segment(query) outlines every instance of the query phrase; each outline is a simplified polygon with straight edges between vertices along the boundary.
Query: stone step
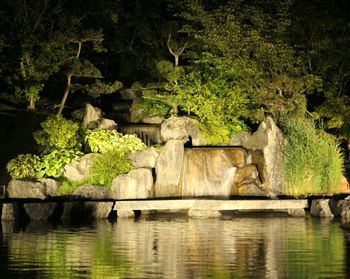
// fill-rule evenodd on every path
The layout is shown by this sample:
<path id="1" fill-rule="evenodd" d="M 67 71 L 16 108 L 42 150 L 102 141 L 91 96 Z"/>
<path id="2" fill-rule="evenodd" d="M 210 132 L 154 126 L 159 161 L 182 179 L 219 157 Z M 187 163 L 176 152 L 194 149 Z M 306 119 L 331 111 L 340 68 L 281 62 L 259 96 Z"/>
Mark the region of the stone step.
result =
<path id="1" fill-rule="evenodd" d="M 290 200 L 216 200 L 194 199 L 178 199 L 174 200 L 139 200 L 117 201 L 114 206 L 114 210 L 126 211 L 131 210 L 194 210 L 215 211 L 238 210 L 278 210 L 301 209 L 308 208 L 308 202 L 306 199 Z"/>

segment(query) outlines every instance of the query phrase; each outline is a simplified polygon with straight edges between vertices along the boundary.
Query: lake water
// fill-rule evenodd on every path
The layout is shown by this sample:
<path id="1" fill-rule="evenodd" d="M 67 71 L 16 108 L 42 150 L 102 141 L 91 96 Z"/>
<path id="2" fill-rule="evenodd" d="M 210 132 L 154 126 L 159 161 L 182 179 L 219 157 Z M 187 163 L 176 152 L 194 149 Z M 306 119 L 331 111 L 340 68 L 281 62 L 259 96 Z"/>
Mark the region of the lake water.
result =
<path id="1" fill-rule="evenodd" d="M 218 219 L 191 219 L 184 216 L 166 215 L 151 216 L 135 220 L 100 221 L 73 226 L 60 224 L 36 223 L 31 222 L 24 226 L 12 223 L 2 222 L 2 230 L 0 240 L 0 278 L 215 278 L 350 278 L 350 235 L 341 229 L 339 220 L 325 220 L 309 217 L 297 218 L 256 214 L 257 215 L 233 215 Z"/>

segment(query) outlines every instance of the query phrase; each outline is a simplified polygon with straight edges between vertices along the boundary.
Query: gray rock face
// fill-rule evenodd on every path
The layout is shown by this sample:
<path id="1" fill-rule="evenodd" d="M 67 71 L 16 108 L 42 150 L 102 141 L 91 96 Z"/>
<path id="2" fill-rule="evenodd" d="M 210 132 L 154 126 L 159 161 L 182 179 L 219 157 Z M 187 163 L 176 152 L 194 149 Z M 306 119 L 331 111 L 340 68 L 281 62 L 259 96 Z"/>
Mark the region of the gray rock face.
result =
<path id="1" fill-rule="evenodd" d="M 159 154 L 155 148 L 153 147 L 143 151 L 138 151 L 132 152 L 129 156 L 129 158 L 132 162 L 134 167 L 137 168 L 155 168 L 156 162 L 159 156 Z"/>
<path id="2" fill-rule="evenodd" d="M 118 210 L 117 213 L 118 218 L 134 218 L 135 216 L 135 214 L 133 210 Z"/>
<path id="3" fill-rule="evenodd" d="M 84 198 L 91 199 L 107 199 L 111 198 L 111 191 L 105 187 L 92 185 L 84 185 L 79 187 L 73 192 L 73 194 L 71 195 Z"/>
<path id="4" fill-rule="evenodd" d="M 194 149 L 186 149 L 182 177 L 182 196 L 229 196 L 230 194 L 237 171 L 237 166 L 243 165 L 245 160 L 245 151 L 242 149 L 202 148 L 198 148 Z"/>
<path id="5" fill-rule="evenodd" d="M 198 126 L 196 122 L 192 119 L 188 117 L 175 117 L 173 116 L 163 121 L 161 125 L 161 139 L 164 143 L 170 140 L 182 140 L 186 141 L 192 138 L 192 145 L 203 145 L 204 141 L 200 137 L 200 131 Z"/>
<path id="6" fill-rule="evenodd" d="M 326 217 L 330 218 L 334 217 L 334 216 L 331 211 L 329 204 L 329 199 L 316 199 L 312 201 L 311 206 L 310 213 L 312 216 L 319 217 Z"/>
<path id="7" fill-rule="evenodd" d="M 110 119 L 103 118 L 103 120 L 102 118 L 98 124 L 98 128 L 100 129 L 109 130 L 115 130 L 117 128 L 117 124 L 114 120 Z"/>
<path id="8" fill-rule="evenodd" d="M 180 196 L 181 194 L 180 181 L 184 158 L 184 140 L 169 140 L 165 145 L 163 149 L 160 154 L 156 164 L 156 181 L 154 189 L 155 197 L 159 197 Z"/>
<path id="9" fill-rule="evenodd" d="M 151 170 L 146 168 L 140 168 L 131 171 L 127 174 L 120 175 L 115 178 L 112 183 L 112 187 L 111 189 L 113 199 L 143 199 L 151 197 L 152 195 L 153 178 Z"/>
<path id="10" fill-rule="evenodd" d="M 305 217 L 305 210 L 303 209 L 288 209 L 288 212 L 289 216 L 296 217 Z"/>
<path id="11" fill-rule="evenodd" d="M 344 217 L 342 218 L 350 219 L 350 200 L 339 200 L 337 204 L 339 212 L 339 216 Z"/>
<path id="12" fill-rule="evenodd" d="M 13 221 L 18 219 L 19 217 L 19 209 L 17 204 L 6 204 L 6 203 L 2 205 L 2 209 L 1 220 L 8 221 Z"/>
<path id="13" fill-rule="evenodd" d="M 59 183 L 53 180 L 49 179 L 43 179 L 39 180 L 11 180 L 7 188 L 8 197 L 13 198 L 30 198 L 45 199 L 52 196 L 56 196 L 58 192 L 59 187 Z"/>
<path id="14" fill-rule="evenodd" d="M 57 203 L 53 202 L 48 202 L 46 203 L 26 203 L 24 204 L 24 208 L 26 212 L 31 220 L 47 220 L 53 213 L 57 206 Z"/>
<path id="15" fill-rule="evenodd" d="M 271 196 L 279 194 L 285 194 L 283 186 L 284 185 L 283 164 L 283 155 L 284 147 L 283 142 L 284 138 L 283 134 L 276 125 L 272 118 L 267 117 L 260 125 L 257 131 L 253 135 L 249 136 L 246 135 L 240 139 L 244 148 L 252 150 L 248 155 L 247 164 L 253 164 L 257 165 L 262 180 L 262 184 L 266 191 L 269 191 Z"/>
<path id="16" fill-rule="evenodd" d="M 233 186 L 231 190 L 231 194 L 233 195 L 246 196 L 264 196 L 268 195 L 268 193 L 263 191 L 263 190 L 256 165 L 245 165 L 237 170 L 237 172 L 235 176 Z"/>
<path id="17" fill-rule="evenodd" d="M 95 153 L 91 153 L 83 156 L 77 161 L 66 165 L 64 168 L 64 173 L 63 175 L 68 179 L 72 181 L 80 181 L 88 178 L 91 167 L 92 167 L 94 158 L 95 158 L 100 155 Z"/>
<path id="18" fill-rule="evenodd" d="M 111 212 L 113 208 L 114 203 L 112 202 L 92 202 L 88 201 L 90 202 L 84 202 L 83 206 L 84 214 L 89 216 L 94 219 L 104 219 L 108 218 L 108 217 Z"/>
<path id="19" fill-rule="evenodd" d="M 89 129 L 93 129 L 97 127 L 99 122 L 102 118 L 102 110 L 89 104 L 87 104 L 85 108 L 85 115 L 83 119 L 83 127 L 85 127 Z"/>

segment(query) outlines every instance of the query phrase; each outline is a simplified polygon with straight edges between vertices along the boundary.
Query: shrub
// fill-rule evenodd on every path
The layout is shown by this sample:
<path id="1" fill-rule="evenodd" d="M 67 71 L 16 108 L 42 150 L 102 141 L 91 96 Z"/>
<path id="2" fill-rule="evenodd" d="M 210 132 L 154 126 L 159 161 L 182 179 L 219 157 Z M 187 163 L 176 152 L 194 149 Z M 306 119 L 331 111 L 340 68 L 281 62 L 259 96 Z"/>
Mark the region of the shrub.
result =
<path id="1" fill-rule="evenodd" d="M 166 117 L 170 115 L 171 108 L 172 107 L 160 100 L 143 99 L 141 102 L 134 102 L 131 109 L 135 110 L 140 109 L 141 113 L 138 119 L 137 120 L 141 122 L 146 115 L 157 116 Z"/>
<path id="2" fill-rule="evenodd" d="M 112 183 L 112 181 L 117 175 L 126 173 L 133 169 L 133 166 L 131 162 L 127 157 L 125 153 L 120 153 L 118 149 L 114 149 L 109 152 L 101 154 L 101 156 L 97 156 L 93 161 L 93 165 L 90 171 L 90 180 L 89 178 L 90 183 L 110 187 Z"/>
<path id="3" fill-rule="evenodd" d="M 284 167 L 286 180 L 286 188 L 289 195 L 296 196 L 303 196 L 330 193 L 334 193 L 339 182 L 343 171 L 343 157 L 336 139 L 327 134 L 321 130 L 317 130 L 312 121 L 289 120 L 282 123 L 285 133 L 287 137 L 285 145 Z"/>
<path id="4" fill-rule="evenodd" d="M 88 145 L 92 152 L 106 153 L 113 149 L 117 152 L 126 154 L 133 151 L 142 150 L 146 148 L 146 145 L 135 135 L 123 135 L 119 133 L 115 130 L 108 130 L 96 129 L 91 131 L 87 131 L 87 133 L 85 137 L 85 141 Z"/>
<path id="5" fill-rule="evenodd" d="M 21 154 L 16 157 L 8 162 L 6 168 L 8 172 L 13 179 L 33 178 L 37 177 L 39 171 L 41 170 L 42 166 L 41 160 L 39 156 L 31 154 Z"/>
<path id="6" fill-rule="evenodd" d="M 56 178 L 62 176 L 64 172 L 64 166 L 78 159 L 82 154 L 80 151 L 72 149 L 56 149 L 43 156 L 42 161 L 42 168 L 38 175 L 40 177 L 46 176 L 47 177 L 54 177 Z"/>
<path id="7" fill-rule="evenodd" d="M 79 126 L 78 124 L 70 120 L 66 119 L 60 115 L 54 115 L 49 117 L 41 123 L 42 130 L 35 131 L 33 134 L 34 138 L 38 144 L 43 146 L 46 149 L 50 149 L 54 148 L 59 149 L 71 149 L 79 146 L 80 141 L 78 132 Z"/>

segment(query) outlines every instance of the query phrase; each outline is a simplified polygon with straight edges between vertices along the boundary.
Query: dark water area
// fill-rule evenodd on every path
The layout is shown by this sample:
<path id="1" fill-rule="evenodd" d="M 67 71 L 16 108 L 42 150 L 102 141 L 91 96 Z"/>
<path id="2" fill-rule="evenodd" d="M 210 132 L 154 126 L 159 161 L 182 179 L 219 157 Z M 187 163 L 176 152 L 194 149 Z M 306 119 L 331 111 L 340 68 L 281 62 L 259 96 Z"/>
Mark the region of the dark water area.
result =
<path id="1" fill-rule="evenodd" d="M 260 215 L 234 215 L 219 219 L 193 219 L 182 216 L 166 215 L 150 216 L 135 220 L 123 219 L 112 221 L 107 220 L 75 225 L 40 223 L 31 222 L 24 226 L 9 222 L 3 222 L 0 240 L 0 278 L 350 278 L 350 234 L 340 228 L 340 220 L 321 219 L 308 217 L 302 218 L 258 214 Z"/>

